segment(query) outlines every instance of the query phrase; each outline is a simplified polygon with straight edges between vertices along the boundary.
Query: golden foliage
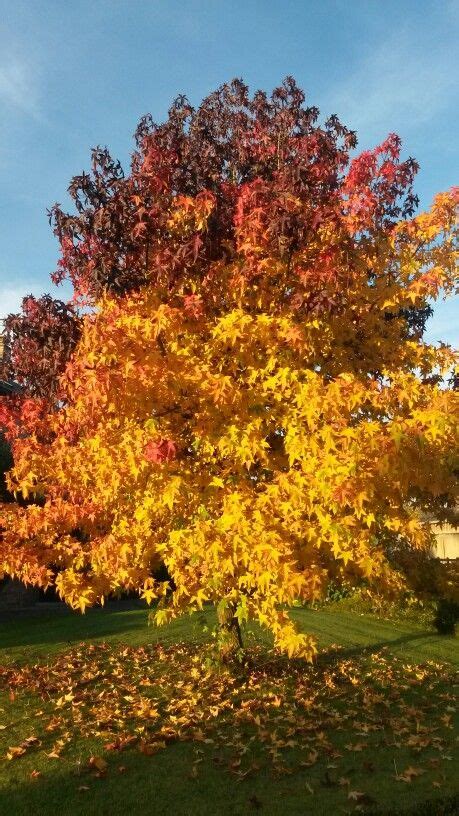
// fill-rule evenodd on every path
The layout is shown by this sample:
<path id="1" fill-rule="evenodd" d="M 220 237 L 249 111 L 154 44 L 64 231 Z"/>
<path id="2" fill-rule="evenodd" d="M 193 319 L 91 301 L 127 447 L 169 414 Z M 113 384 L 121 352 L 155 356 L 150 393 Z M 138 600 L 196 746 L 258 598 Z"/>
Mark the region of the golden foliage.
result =
<path id="1" fill-rule="evenodd" d="M 431 531 L 420 515 L 454 496 L 458 441 L 458 392 L 442 388 L 437 380 L 453 368 L 457 359 L 450 347 L 433 348 L 408 331 L 404 311 L 457 286 L 454 217 L 457 192 L 438 196 L 431 211 L 364 240 L 350 252 L 346 224 L 322 227 L 289 258 L 265 256 L 249 216 L 240 224 L 237 256 L 209 270 L 209 279 L 218 279 L 227 291 L 225 309 L 203 308 L 206 284 L 185 279 L 181 296 L 168 303 L 151 287 L 129 296 L 101 300 L 95 313 L 86 316 L 83 334 L 61 382 L 66 404 L 48 413 L 37 431 L 16 439 L 9 487 L 24 497 L 42 496 L 40 503 L 3 508 L 0 565 L 2 571 L 43 585 L 54 580 L 62 597 L 81 610 L 119 589 L 136 589 L 149 603 L 158 598 L 157 623 L 224 598 L 240 623 L 251 617 L 272 630 L 279 650 L 311 659 L 315 649 L 313 638 L 297 633 L 284 608 L 296 602 L 320 598 L 330 579 L 367 580 L 391 591 L 404 583 L 391 557 L 397 548 L 428 549 Z M 323 274 L 320 285 L 334 308 L 298 314 L 287 295 L 292 268 L 298 278 L 310 274 L 311 259 L 333 256 L 333 274 Z M 171 230 L 205 230 L 213 204 L 210 196 L 195 200 L 179 196 L 170 212 Z M 162 564 L 166 567 L 174 588 L 152 576 Z M 245 262 L 258 272 L 250 279 L 241 275 Z"/>

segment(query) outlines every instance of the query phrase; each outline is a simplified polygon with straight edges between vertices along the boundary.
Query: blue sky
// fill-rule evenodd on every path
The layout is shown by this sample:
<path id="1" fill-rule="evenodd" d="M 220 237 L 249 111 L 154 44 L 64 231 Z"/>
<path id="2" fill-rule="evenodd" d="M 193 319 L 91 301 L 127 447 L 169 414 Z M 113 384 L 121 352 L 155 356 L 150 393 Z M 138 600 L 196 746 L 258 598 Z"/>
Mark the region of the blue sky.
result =
<path id="1" fill-rule="evenodd" d="M 436 192 L 459 183 L 459 155 L 456 144 L 459 127 L 459 0 L 270 0 L 21 0 L 0 0 L 0 317 L 17 308 L 24 293 L 56 292 L 47 278 L 57 262 L 58 247 L 47 223 L 46 208 L 56 201 L 66 203 L 66 190 L 72 175 L 88 167 L 90 147 L 105 144 L 127 166 L 132 145 L 132 134 L 141 115 L 148 112 L 161 121 L 173 97 L 185 92 L 193 104 L 234 75 L 241 77 L 253 88 L 271 89 L 290 73 L 308 93 L 308 103 L 319 106 L 323 114 L 337 113 L 344 122 L 358 131 L 360 148 L 375 145 L 391 130 L 401 134 L 406 151 L 422 164 L 416 189 L 425 208 Z M 459 298 L 437 306 L 428 331 L 429 340 L 443 339 L 459 347 L 459 303 Z M 69 292 L 60 288 L 62 298 Z"/>

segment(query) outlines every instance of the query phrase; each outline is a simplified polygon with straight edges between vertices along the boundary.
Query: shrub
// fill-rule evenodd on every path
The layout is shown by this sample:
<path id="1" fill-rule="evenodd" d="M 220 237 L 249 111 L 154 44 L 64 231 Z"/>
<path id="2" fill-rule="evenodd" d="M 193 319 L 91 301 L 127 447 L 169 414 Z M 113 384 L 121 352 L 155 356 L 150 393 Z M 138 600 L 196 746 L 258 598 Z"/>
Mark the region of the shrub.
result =
<path id="1" fill-rule="evenodd" d="M 435 627 L 440 634 L 455 634 L 456 628 L 456 624 L 459 619 L 459 604 L 449 599 L 441 598 L 438 603 L 435 617 L 433 622 Z"/>
<path id="2" fill-rule="evenodd" d="M 427 599 L 421 600 L 413 591 L 407 591 L 401 597 L 394 599 L 386 598 L 364 586 L 353 590 L 347 587 L 331 592 L 320 606 L 325 607 L 333 611 L 349 611 L 358 614 L 371 614 L 383 619 L 391 620 L 397 622 L 401 620 L 407 621 L 430 628 L 432 624 L 432 617 L 435 611 L 434 601 Z"/>

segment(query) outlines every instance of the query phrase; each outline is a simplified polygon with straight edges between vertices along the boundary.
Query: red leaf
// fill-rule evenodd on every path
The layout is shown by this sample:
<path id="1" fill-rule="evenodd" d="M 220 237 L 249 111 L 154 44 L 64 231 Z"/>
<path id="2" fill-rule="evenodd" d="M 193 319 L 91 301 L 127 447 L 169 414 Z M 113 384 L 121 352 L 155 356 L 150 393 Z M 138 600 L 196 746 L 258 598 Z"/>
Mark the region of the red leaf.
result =
<path id="1" fill-rule="evenodd" d="M 144 448 L 144 456 L 147 461 L 157 464 L 161 464 L 166 461 L 169 461 L 175 458 L 176 454 L 176 445 L 170 440 L 161 440 L 157 442 L 150 440 Z"/>

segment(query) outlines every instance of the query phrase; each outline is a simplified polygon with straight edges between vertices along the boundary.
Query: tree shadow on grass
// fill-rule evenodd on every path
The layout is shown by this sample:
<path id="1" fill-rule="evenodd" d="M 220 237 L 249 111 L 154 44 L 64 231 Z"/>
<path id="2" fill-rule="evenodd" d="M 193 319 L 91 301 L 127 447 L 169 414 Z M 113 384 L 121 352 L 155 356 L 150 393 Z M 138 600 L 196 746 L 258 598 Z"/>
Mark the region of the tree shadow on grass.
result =
<path id="1" fill-rule="evenodd" d="M 266 772 L 236 785 L 229 775 L 214 765 L 211 760 L 206 768 L 194 778 L 190 775 L 191 751 L 183 752 L 184 745 L 172 757 L 151 758 L 125 757 L 122 774 L 113 762 L 105 779 L 96 779 L 74 773 L 62 773 L 25 782 L 5 791 L 0 791 L 0 813 L 15 816 L 28 816 L 32 813 L 44 816 L 124 816 L 128 813 L 137 816 L 253 816 L 256 812 L 266 816 L 305 816 L 328 816 L 333 812 L 365 813 L 369 816 L 455 816 L 459 811 L 459 794 L 435 795 L 430 794 L 422 799 L 414 791 L 402 805 L 380 803 L 357 811 L 346 802 L 347 790 L 337 794 L 336 788 L 319 787 L 312 796 L 308 792 L 311 776 L 304 770 L 296 776 L 274 781 Z"/>
<path id="2" fill-rule="evenodd" d="M 11 649 L 21 647 L 44 646 L 60 643 L 69 644 L 96 637 L 98 638 L 111 637 L 145 628 L 147 623 L 147 609 L 129 603 L 123 607 L 89 610 L 83 615 L 59 604 L 51 606 L 47 604 L 45 608 L 2 613 L 0 617 L 0 649 Z"/>
<path id="3" fill-rule="evenodd" d="M 386 639 L 375 643 L 345 647 L 330 647 L 324 652 L 319 655 L 317 662 L 325 664 L 332 662 L 340 657 L 349 658 L 376 654 L 384 650 L 392 651 L 395 648 L 406 644 L 428 642 L 432 640 L 436 642 L 438 638 L 433 632 L 422 632 L 420 633 L 412 633 L 401 636 L 394 639 Z"/>
<path id="4" fill-rule="evenodd" d="M 165 627 L 148 626 L 148 617 L 151 610 L 143 601 L 129 600 L 109 602 L 104 608 L 92 608 L 82 614 L 60 604 L 46 605 L 33 610 L 22 610 L 15 612 L 4 612 L 0 614 L 0 664 L 2 651 L 6 652 L 10 649 L 22 649 L 31 652 L 45 651 L 50 647 L 61 644 L 63 648 L 88 640 L 119 639 L 127 644 L 170 642 L 175 640 L 202 641 L 207 639 L 206 629 L 214 614 L 212 609 L 190 616 L 183 617 Z"/>

